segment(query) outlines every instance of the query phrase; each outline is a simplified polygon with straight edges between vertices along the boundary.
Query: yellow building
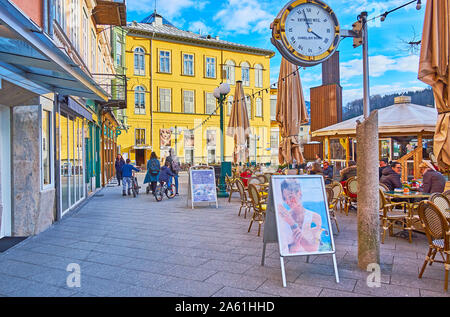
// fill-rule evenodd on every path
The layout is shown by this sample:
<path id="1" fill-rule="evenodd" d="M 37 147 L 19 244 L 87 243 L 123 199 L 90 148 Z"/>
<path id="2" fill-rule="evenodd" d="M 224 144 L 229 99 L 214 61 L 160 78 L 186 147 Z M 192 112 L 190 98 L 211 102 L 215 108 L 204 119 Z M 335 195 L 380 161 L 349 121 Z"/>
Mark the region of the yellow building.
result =
<path id="1" fill-rule="evenodd" d="M 126 61 L 128 84 L 126 119 L 129 129 L 121 134 L 118 141 L 122 152 L 138 165 L 143 165 L 149 159 L 151 151 L 155 151 L 158 157 L 167 157 L 169 148 L 175 148 L 180 161 L 194 164 L 219 162 L 220 154 L 220 120 L 217 101 L 213 95 L 213 90 L 223 82 L 230 83 L 231 89 L 225 104 L 225 128 L 228 124 L 230 111 L 235 92 L 235 82 L 242 79 L 250 117 L 251 135 L 249 142 L 250 161 L 254 161 L 256 155 L 258 163 L 270 162 L 270 137 L 271 121 L 270 98 L 270 65 L 270 58 L 274 55 L 272 51 L 224 41 L 217 37 L 205 36 L 181 30 L 154 12 L 141 23 L 134 22 L 128 25 L 126 43 Z M 225 144 L 225 160 L 231 161 L 234 144 L 233 139 L 227 136 Z"/>

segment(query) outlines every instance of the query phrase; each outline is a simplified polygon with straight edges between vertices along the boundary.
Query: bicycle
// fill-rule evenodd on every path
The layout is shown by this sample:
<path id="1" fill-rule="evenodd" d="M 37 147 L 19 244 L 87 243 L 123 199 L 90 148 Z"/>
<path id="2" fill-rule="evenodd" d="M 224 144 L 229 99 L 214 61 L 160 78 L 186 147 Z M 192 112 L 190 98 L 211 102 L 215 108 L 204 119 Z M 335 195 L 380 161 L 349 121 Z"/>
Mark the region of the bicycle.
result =
<path id="1" fill-rule="evenodd" d="M 137 177 L 134 176 L 134 172 L 133 175 L 131 179 L 132 179 L 132 187 L 133 197 L 135 198 L 139 195 L 139 191 L 140 187 L 138 184 Z"/>
<path id="2" fill-rule="evenodd" d="M 173 183 L 171 186 L 168 186 L 168 184 L 164 182 L 164 183 L 159 185 L 156 190 L 155 189 L 154 195 L 157 201 L 159 202 L 163 200 L 164 194 L 166 195 L 168 199 L 173 199 L 175 196 L 175 187 Z"/>

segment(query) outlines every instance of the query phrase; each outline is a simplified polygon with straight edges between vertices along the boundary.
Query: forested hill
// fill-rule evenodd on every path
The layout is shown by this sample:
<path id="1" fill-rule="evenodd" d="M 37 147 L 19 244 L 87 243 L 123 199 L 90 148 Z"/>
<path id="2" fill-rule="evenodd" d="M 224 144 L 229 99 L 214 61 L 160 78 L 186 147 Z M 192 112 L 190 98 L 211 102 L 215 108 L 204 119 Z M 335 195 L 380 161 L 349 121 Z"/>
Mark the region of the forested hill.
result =
<path id="1" fill-rule="evenodd" d="M 433 93 L 431 88 L 419 91 L 412 91 L 404 93 L 399 93 L 382 96 L 378 95 L 373 96 L 370 98 L 371 110 L 374 110 L 384 108 L 390 106 L 394 104 L 394 98 L 401 96 L 411 96 L 413 105 L 414 104 L 434 107 L 434 98 Z M 359 99 L 349 103 L 343 107 L 343 119 L 344 121 L 349 119 L 363 114 L 363 99 Z"/>

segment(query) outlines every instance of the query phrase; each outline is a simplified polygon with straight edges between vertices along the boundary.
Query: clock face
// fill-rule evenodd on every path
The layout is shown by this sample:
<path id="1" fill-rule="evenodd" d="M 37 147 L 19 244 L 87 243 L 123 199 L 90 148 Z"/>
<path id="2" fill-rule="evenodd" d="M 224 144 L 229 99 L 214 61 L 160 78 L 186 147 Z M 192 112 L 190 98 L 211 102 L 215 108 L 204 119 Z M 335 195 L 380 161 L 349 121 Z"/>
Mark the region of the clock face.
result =
<path id="1" fill-rule="evenodd" d="M 310 3 L 306 3 L 293 9 L 289 14 L 287 18 L 285 31 L 287 40 L 292 47 L 299 53 L 306 56 L 318 56 L 324 54 L 333 45 L 336 26 L 329 12 L 322 7 L 318 5 Z"/>
<path id="2" fill-rule="evenodd" d="M 313 66 L 323 62 L 330 57 L 334 53 L 338 46 L 340 41 L 340 29 L 338 20 L 332 9 L 321 0 L 292 0 L 282 9 L 272 24 L 272 42 L 278 49 L 283 56 L 292 63 L 304 67 Z"/>

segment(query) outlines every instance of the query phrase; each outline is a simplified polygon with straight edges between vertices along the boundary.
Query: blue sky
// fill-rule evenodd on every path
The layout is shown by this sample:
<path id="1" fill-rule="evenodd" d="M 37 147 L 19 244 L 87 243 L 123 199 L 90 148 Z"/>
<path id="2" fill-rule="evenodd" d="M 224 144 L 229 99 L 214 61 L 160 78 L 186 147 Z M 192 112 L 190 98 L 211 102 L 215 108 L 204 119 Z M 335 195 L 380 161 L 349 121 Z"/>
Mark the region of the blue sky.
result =
<path id="1" fill-rule="evenodd" d="M 281 56 L 270 41 L 271 35 L 270 24 L 281 9 L 289 1 L 252 0 L 157 0 L 157 11 L 178 28 L 198 33 L 215 35 L 224 40 L 273 50 L 277 53 L 271 61 L 271 83 L 277 82 Z M 417 79 L 419 55 L 408 50 L 403 41 L 420 40 L 422 31 L 426 0 L 422 0 L 422 9 L 418 11 L 415 4 L 391 13 L 383 23 L 379 20 L 370 23 L 369 30 L 370 79 L 371 95 L 423 89 L 428 87 Z M 354 49 L 352 39 L 343 39 L 339 47 L 341 64 L 341 83 L 343 87 L 344 105 L 353 100 L 362 98 L 362 47 Z M 368 11 L 370 18 L 410 1 L 406 0 L 386 0 L 382 1 L 366 0 L 324 0 L 333 8 L 337 15 L 342 28 L 349 30 L 361 11 Z M 153 12 L 156 0 L 127 0 L 128 21 L 140 21 Z M 321 85 L 321 65 L 300 71 L 305 95 L 309 101 L 310 88 Z"/>

